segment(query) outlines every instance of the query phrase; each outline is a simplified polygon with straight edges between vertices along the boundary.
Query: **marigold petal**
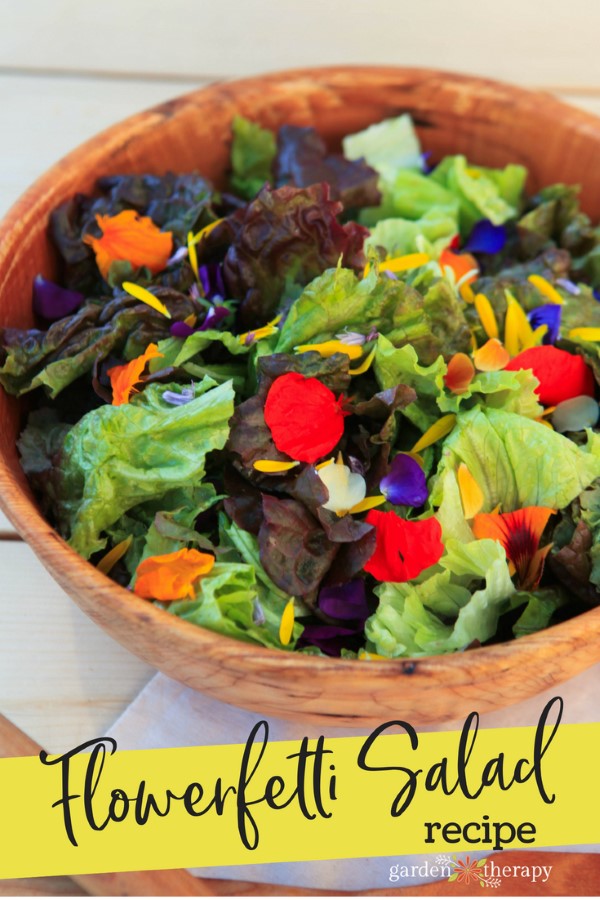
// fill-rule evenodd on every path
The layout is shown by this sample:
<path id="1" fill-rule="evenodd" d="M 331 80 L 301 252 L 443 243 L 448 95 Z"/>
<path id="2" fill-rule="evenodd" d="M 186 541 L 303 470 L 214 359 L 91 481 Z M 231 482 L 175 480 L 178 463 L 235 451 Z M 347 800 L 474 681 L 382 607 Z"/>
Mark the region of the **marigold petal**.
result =
<path id="1" fill-rule="evenodd" d="M 126 554 L 133 540 L 133 535 L 129 536 L 117 544 L 102 557 L 96 565 L 97 569 L 104 574 L 108 575 L 117 562 Z"/>
<path id="2" fill-rule="evenodd" d="M 139 216 L 135 210 L 125 210 L 115 216 L 96 215 L 97 223 L 102 232 L 102 238 L 97 238 L 91 235 L 85 235 L 83 241 L 94 249 L 97 264 L 104 278 L 108 277 L 110 266 L 114 261 L 127 261 L 135 268 L 146 267 L 155 275 L 165 268 L 172 252 L 173 241 L 171 232 L 163 232 L 147 217 Z"/>
<path id="3" fill-rule="evenodd" d="M 512 357 L 522 351 L 534 345 L 534 337 L 532 328 L 522 307 L 510 291 L 506 290 L 507 308 L 505 320 L 505 347 Z"/>
<path id="4" fill-rule="evenodd" d="M 141 562 L 136 571 L 135 594 L 145 599 L 151 599 L 167 602 L 195 597 L 195 583 L 200 577 L 209 573 L 215 564 L 215 556 L 192 549 L 183 549 L 172 553 L 150 557 Z"/>
<path id="5" fill-rule="evenodd" d="M 195 277 L 198 282 L 199 278 L 198 259 L 195 240 L 192 232 L 188 232 L 187 236 L 188 258 Z"/>
<path id="6" fill-rule="evenodd" d="M 554 287 L 543 277 L 539 275 L 533 274 L 528 277 L 528 281 L 536 287 L 540 293 L 548 299 L 553 304 L 561 305 L 565 302 L 562 297 Z"/>
<path id="7" fill-rule="evenodd" d="M 482 509 L 484 502 L 484 496 L 482 491 L 477 482 L 465 463 L 461 463 L 458 468 L 457 473 L 457 477 L 462 505 L 464 513 L 466 519 L 471 519 Z"/>
<path id="8" fill-rule="evenodd" d="M 412 253 L 386 260 L 381 264 L 381 268 L 393 273 L 397 273 L 406 271 L 426 265 L 430 260 L 430 256 L 425 253 Z"/>
<path id="9" fill-rule="evenodd" d="M 283 462 L 274 460 L 264 459 L 256 460 L 253 464 L 253 468 L 264 473 L 276 473 L 288 471 L 299 465 L 298 461 Z"/>
<path id="10" fill-rule="evenodd" d="M 435 443 L 442 438 L 451 432 L 456 422 L 456 415 L 451 413 L 443 416 L 432 425 L 421 437 L 412 448 L 411 453 L 415 454 Z"/>
<path id="11" fill-rule="evenodd" d="M 363 361 L 357 368 L 353 369 L 349 369 L 349 375 L 353 376 L 357 376 L 365 373 L 370 367 L 375 357 L 376 351 L 376 347 L 373 348 Z"/>
<path id="12" fill-rule="evenodd" d="M 386 497 L 382 495 L 367 497 L 363 500 L 353 506 L 349 511 L 350 514 L 358 514 L 367 511 L 383 504 L 386 502 Z"/>
<path id="13" fill-rule="evenodd" d="M 465 353 L 457 353 L 449 360 L 447 371 L 444 377 L 444 382 L 447 388 L 452 392 L 456 394 L 460 394 L 466 392 L 475 374 L 475 369 L 472 361 Z"/>
<path id="14" fill-rule="evenodd" d="M 364 354 L 361 346 L 346 343 L 339 340 L 330 340 L 325 342 L 317 344 L 305 344 L 296 346 L 294 349 L 296 353 L 301 353 L 315 351 L 319 353 L 322 357 L 327 358 L 337 353 L 341 353 L 345 354 L 352 360 L 360 358 Z"/>
<path id="15" fill-rule="evenodd" d="M 164 355 L 159 351 L 157 345 L 152 342 L 144 353 L 124 365 L 113 367 L 107 371 L 111 384 L 113 394 L 112 405 L 117 406 L 129 402 L 131 393 L 135 391 L 135 386 L 141 379 L 145 367 L 148 361 L 155 358 L 160 358 Z"/>
<path id="16" fill-rule="evenodd" d="M 503 344 L 497 338 L 491 338 L 480 348 L 476 350 L 473 356 L 474 363 L 477 369 L 484 372 L 503 370 L 510 361 L 510 356 Z"/>
<path id="17" fill-rule="evenodd" d="M 292 597 L 287 603 L 283 611 L 279 629 L 279 638 L 281 643 L 285 646 L 289 644 L 292 638 L 295 619 L 294 599 Z"/>
<path id="18" fill-rule="evenodd" d="M 484 294 L 480 293 L 475 296 L 474 303 L 477 313 L 481 321 L 482 327 L 489 338 L 498 338 L 499 332 L 497 321 L 493 308 L 487 297 Z"/>
<path id="19" fill-rule="evenodd" d="M 592 342 L 600 342 L 600 328 L 596 327 L 579 327 L 570 330 L 568 334 L 569 339 L 576 340 L 580 340 Z"/>
<path id="20" fill-rule="evenodd" d="M 139 285 L 132 282 L 125 281 L 122 285 L 123 289 L 132 296 L 164 315 L 166 318 L 171 319 L 171 314 L 165 305 L 147 289 Z"/>

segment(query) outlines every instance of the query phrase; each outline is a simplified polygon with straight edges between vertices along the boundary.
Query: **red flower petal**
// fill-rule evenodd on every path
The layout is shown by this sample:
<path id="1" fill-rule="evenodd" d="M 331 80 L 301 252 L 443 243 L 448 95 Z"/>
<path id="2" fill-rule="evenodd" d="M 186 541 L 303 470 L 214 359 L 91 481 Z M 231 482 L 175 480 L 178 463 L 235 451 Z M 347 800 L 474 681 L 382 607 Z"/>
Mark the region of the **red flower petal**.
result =
<path id="1" fill-rule="evenodd" d="M 506 365 L 505 370 L 512 371 L 531 369 L 540 383 L 536 391 L 542 405 L 552 406 L 577 396 L 584 395 L 595 396 L 595 380 L 591 369 L 580 355 L 575 355 L 550 345 L 543 345 L 528 349 L 517 355 Z"/>
<path id="2" fill-rule="evenodd" d="M 342 437 L 344 416 L 340 400 L 336 398 L 332 391 L 315 378 L 308 378 L 298 373 L 288 373 L 277 378 L 270 387 L 265 404 L 264 415 L 277 449 L 295 460 L 312 463 L 331 452 Z"/>
<path id="3" fill-rule="evenodd" d="M 465 353 L 456 353 L 449 361 L 446 375 L 444 377 L 444 382 L 447 388 L 452 392 L 456 394 L 460 394 L 466 392 L 475 375 L 475 369 L 472 361 Z"/>
<path id="4" fill-rule="evenodd" d="M 371 510 L 365 520 L 376 528 L 376 551 L 364 566 L 364 570 L 383 582 L 404 582 L 416 577 L 425 569 L 437 563 L 445 550 L 441 540 L 441 525 L 434 516 L 418 521 L 410 521 L 403 519 L 395 513 Z"/>

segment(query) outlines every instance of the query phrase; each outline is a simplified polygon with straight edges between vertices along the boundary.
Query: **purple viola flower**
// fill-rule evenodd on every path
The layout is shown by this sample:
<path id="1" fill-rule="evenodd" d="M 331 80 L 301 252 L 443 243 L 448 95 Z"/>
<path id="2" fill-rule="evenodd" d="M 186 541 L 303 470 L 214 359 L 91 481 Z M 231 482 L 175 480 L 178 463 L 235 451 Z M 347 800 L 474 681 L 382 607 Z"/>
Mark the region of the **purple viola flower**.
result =
<path id="1" fill-rule="evenodd" d="M 507 233 L 506 228 L 502 225 L 497 226 L 487 219 L 482 219 L 474 225 L 467 242 L 462 249 L 463 252 L 492 254 L 500 252 L 505 246 L 507 239 Z"/>
<path id="2" fill-rule="evenodd" d="M 202 324 L 197 329 L 198 331 L 202 331 L 215 328 L 219 323 L 229 315 L 231 311 L 226 306 L 220 305 L 212 306 L 208 311 Z"/>
<path id="3" fill-rule="evenodd" d="M 65 317 L 74 313 L 81 307 L 85 300 L 84 294 L 74 291 L 68 290 L 39 275 L 33 281 L 33 310 L 39 316 L 49 322 L 53 322 Z"/>
<path id="4" fill-rule="evenodd" d="M 363 642 L 364 624 L 370 613 L 368 606 L 364 582 L 360 579 L 345 584 L 322 588 L 318 597 L 318 608 L 329 617 L 341 620 L 341 624 L 329 624 L 318 622 L 307 624 L 298 642 L 298 647 L 316 646 L 329 656 L 340 656 L 342 648 L 357 650 Z"/>
<path id="5" fill-rule="evenodd" d="M 593 288 L 593 295 L 596 300 L 600 302 L 600 289 L 596 288 Z"/>
<path id="6" fill-rule="evenodd" d="M 193 334 L 198 329 L 192 327 L 183 321 L 176 321 L 171 324 L 169 330 L 170 335 L 179 338 L 186 338 Z"/>
<path id="7" fill-rule="evenodd" d="M 554 344 L 558 338 L 560 329 L 562 308 L 560 304 L 544 304 L 533 309 L 528 315 L 528 319 L 533 330 L 543 325 L 548 325 L 548 330 L 543 339 L 543 344 Z"/>
<path id="8" fill-rule="evenodd" d="M 210 300 L 215 299 L 224 299 L 226 295 L 226 290 L 223 276 L 222 265 L 219 263 L 210 263 L 199 266 L 198 275 L 201 283 L 205 298 Z"/>
<path id="9" fill-rule="evenodd" d="M 404 505 L 414 507 L 423 506 L 428 496 L 425 473 L 417 461 L 406 454 L 400 453 L 394 457 L 389 473 L 380 481 L 380 490 L 389 502 L 395 505 Z"/>

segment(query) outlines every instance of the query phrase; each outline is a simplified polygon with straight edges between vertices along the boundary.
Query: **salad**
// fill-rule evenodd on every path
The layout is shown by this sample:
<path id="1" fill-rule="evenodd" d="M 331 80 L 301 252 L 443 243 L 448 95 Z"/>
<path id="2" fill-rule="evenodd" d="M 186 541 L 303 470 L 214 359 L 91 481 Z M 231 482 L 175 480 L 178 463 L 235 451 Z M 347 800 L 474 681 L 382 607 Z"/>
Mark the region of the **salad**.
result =
<path id="1" fill-rule="evenodd" d="M 557 183 L 528 196 L 525 167 L 485 168 L 457 154 L 434 162 L 423 152 L 409 116 L 403 115 L 344 138 L 343 153 L 331 153 L 312 127 L 282 126 L 276 134 L 238 116 L 232 123 L 230 182 L 220 191 L 199 174 L 102 176 L 95 196 L 77 195 L 53 212 L 49 229 L 62 266 L 59 281 L 36 276 L 32 300 L 38 328 L 0 330 L 0 384 L 10 395 L 28 398 L 28 416 L 18 443 L 22 465 L 49 520 L 76 551 L 120 585 L 191 623 L 249 642 L 308 654 L 390 659 L 453 652 L 525 635 L 596 606 L 600 598 L 600 406 L 600 231 L 579 208 L 578 188 Z"/>

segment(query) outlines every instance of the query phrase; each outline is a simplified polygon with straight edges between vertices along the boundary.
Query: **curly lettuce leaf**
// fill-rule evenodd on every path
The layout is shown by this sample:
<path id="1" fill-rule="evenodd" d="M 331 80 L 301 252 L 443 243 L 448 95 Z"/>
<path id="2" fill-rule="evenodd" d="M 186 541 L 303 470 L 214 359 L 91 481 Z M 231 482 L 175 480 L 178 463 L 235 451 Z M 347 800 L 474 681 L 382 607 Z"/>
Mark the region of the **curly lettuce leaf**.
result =
<path id="1" fill-rule="evenodd" d="M 450 539 L 446 545 L 446 552 L 436 567 L 415 583 L 387 583 L 376 589 L 380 602 L 376 612 L 367 621 L 365 629 L 368 641 L 367 648 L 387 657 L 418 656 L 445 653 L 464 649 L 474 642 L 483 643 L 495 635 L 500 615 L 509 610 L 511 597 L 515 593 L 504 551 L 499 543 L 489 540 L 472 541 L 466 545 Z M 485 586 L 479 587 L 483 578 Z"/>
<path id="2" fill-rule="evenodd" d="M 428 211 L 421 218 L 414 220 L 402 218 L 382 218 L 371 230 L 370 236 L 365 243 L 365 250 L 383 248 L 387 257 L 394 257 L 419 251 L 419 241 L 425 238 L 434 255 L 442 251 L 449 243 L 458 230 L 457 220 L 451 215 L 437 209 Z M 380 268 L 385 269 L 385 263 Z"/>
<path id="3" fill-rule="evenodd" d="M 206 378 L 195 390 L 195 399 L 183 406 L 173 407 L 161 400 L 162 393 L 177 386 L 150 385 L 130 403 L 119 406 L 104 406 L 85 415 L 68 434 L 63 445 L 59 471 L 60 489 L 57 513 L 62 532 L 73 548 L 86 558 L 107 545 L 103 533 L 124 514 L 139 504 L 160 499 L 176 488 L 198 486 L 204 477 L 206 456 L 210 451 L 224 447 L 229 431 L 228 423 L 233 411 L 233 389 L 230 383 L 213 387 L 214 383 Z"/>
<path id="4" fill-rule="evenodd" d="M 383 179 L 388 180 L 393 179 L 399 169 L 423 169 L 423 160 L 420 143 L 414 128 L 411 117 L 406 113 L 398 117 L 373 124 L 363 131 L 343 137 L 343 149 L 345 157 L 351 160 L 363 159 L 378 172 Z"/>
<path id="5" fill-rule="evenodd" d="M 456 471 L 460 463 L 464 462 L 484 494 L 484 511 L 489 512 L 499 505 L 504 513 L 528 506 L 541 506 L 557 509 L 564 508 L 600 475 L 600 458 L 575 444 L 567 438 L 528 418 L 500 409 L 483 409 L 476 407 L 459 415 L 456 425 L 444 442 L 441 462 L 431 488 L 430 501 L 433 506 L 439 506 L 443 517 L 446 498 L 444 474 L 448 469 Z"/>

